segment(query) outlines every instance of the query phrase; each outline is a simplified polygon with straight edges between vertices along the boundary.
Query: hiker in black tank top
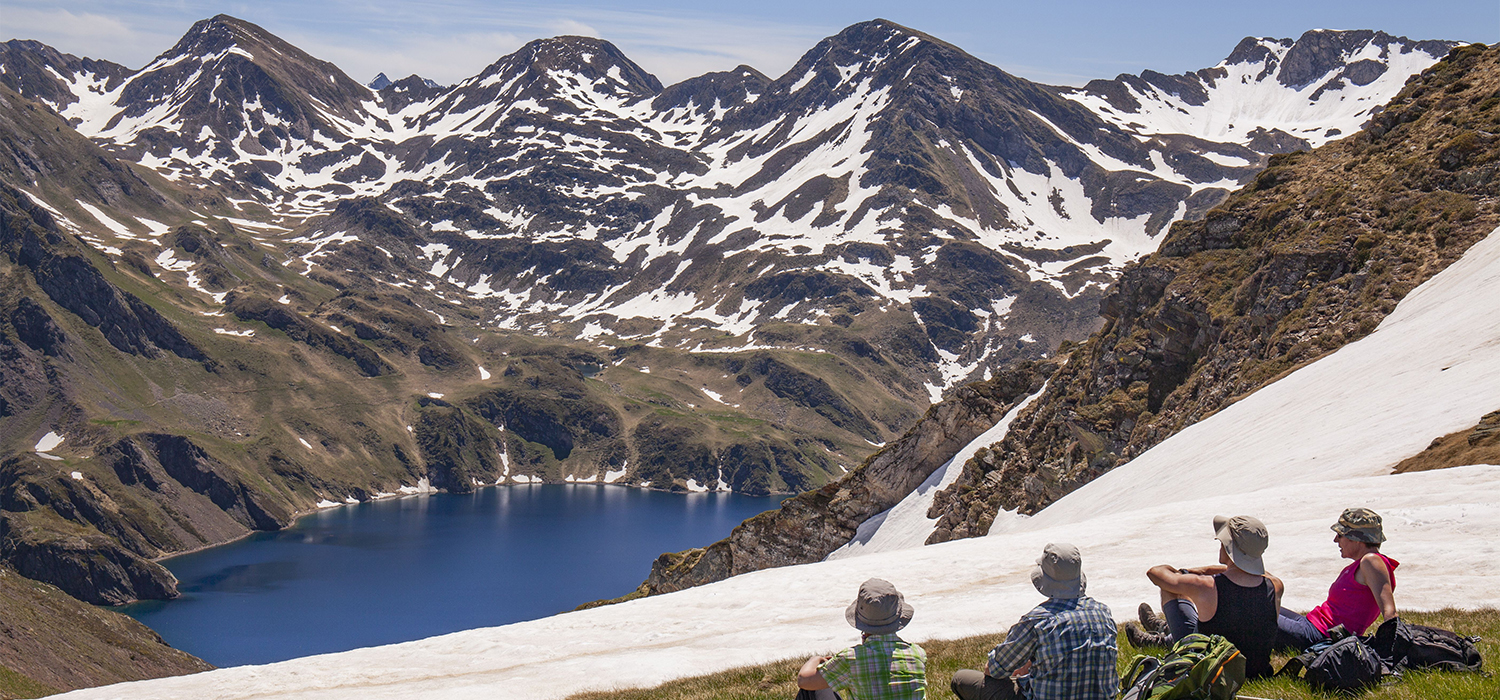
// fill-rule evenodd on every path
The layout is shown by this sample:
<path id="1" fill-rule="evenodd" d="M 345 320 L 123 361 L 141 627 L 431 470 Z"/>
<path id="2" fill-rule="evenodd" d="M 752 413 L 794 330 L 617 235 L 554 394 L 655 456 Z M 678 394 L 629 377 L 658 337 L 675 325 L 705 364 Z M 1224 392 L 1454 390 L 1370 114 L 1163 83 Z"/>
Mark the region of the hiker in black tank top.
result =
<path id="1" fill-rule="evenodd" d="M 1271 675 L 1270 652 L 1275 643 L 1281 582 L 1265 572 L 1261 558 L 1269 539 L 1264 524 L 1251 516 L 1219 517 L 1214 518 L 1216 537 L 1219 541 L 1219 565 L 1183 570 L 1167 565 L 1152 567 L 1146 575 L 1161 590 L 1162 616 L 1156 616 L 1145 603 L 1141 607 L 1142 624 L 1126 623 L 1126 637 L 1137 646 L 1169 646 L 1191 633 L 1218 634 L 1234 644 L 1246 658 L 1247 677 L 1257 678 Z"/>
<path id="2" fill-rule="evenodd" d="M 1197 633 L 1221 635 L 1236 646 L 1247 659 L 1247 677 L 1255 678 L 1272 675 L 1270 656 L 1277 632 L 1277 598 L 1275 588 L 1270 578 L 1262 576 L 1260 585 L 1249 587 L 1241 586 L 1233 582 L 1224 573 L 1213 576 L 1218 605 L 1213 619 L 1197 622 Z"/>

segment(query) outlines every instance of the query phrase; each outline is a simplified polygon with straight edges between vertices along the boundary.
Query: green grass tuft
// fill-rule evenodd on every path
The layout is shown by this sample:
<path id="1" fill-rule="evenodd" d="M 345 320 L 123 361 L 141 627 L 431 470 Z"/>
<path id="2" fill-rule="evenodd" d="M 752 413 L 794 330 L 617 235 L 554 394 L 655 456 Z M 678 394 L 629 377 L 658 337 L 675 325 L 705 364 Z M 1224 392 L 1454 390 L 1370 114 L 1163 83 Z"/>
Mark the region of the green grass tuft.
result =
<path id="1" fill-rule="evenodd" d="M 678 680 L 653 688 L 583 693 L 569 696 L 569 700 L 788 700 L 796 695 L 795 674 L 805 659 L 797 658 Z M 1364 700 L 1476 700 L 1480 698 L 1500 698 L 1500 678 L 1469 673 L 1409 672 L 1402 678 L 1356 696 Z M 947 685 L 954 671 L 965 668 L 982 669 L 987 654 L 1005 635 L 985 635 L 954 640 L 923 642 L 928 655 L 928 699 L 933 700 L 955 700 Z M 1484 637 L 1479 647 L 1489 669 L 1500 663 L 1500 610 L 1463 611 L 1447 609 L 1435 612 L 1402 614 L 1404 620 Z M 1278 700 L 1322 700 L 1347 697 L 1314 692 L 1305 683 L 1283 678 L 1249 682 L 1239 695 Z M 1137 652 L 1120 634 L 1118 667 L 1123 672 Z M 1276 656 L 1272 664 L 1279 669 L 1288 657 Z"/>
<path id="2" fill-rule="evenodd" d="M 37 682 L 4 666 L 0 666 L 0 698 L 37 698 L 58 693 L 58 690 Z"/>

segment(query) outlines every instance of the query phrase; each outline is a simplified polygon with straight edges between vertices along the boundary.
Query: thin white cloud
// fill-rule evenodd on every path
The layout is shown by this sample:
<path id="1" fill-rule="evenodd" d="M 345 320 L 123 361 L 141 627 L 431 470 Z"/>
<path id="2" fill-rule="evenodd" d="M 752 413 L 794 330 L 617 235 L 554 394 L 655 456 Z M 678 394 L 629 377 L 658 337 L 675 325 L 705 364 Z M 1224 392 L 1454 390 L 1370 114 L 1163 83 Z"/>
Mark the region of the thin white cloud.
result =
<path id="1" fill-rule="evenodd" d="M 557 35 L 568 35 L 594 37 L 597 38 L 602 35 L 599 30 L 585 23 L 571 19 L 561 19 L 554 22 L 552 26 Z"/>
<path id="2" fill-rule="evenodd" d="M 33 39 L 63 51 L 86 57 L 110 60 L 138 69 L 153 57 L 173 44 L 178 38 L 168 33 L 140 30 L 118 17 L 91 12 L 77 12 L 55 7 L 35 7 L 6 5 L 3 9 L 3 30 L 8 38 Z"/>
<path id="3" fill-rule="evenodd" d="M 461 4 L 432 11 L 448 13 L 441 22 L 387 6 L 378 14 L 357 20 L 361 30 L 340 35 L 297 31 L 280 33 L 285 38 L 318 58 L 333 62 L 361 83 L 382 72 L 394 79 L 415 73 L 447 85 L 466 79 L 531 40 L 561 35 L 579 35 L 601 38 L 617 45 L 627 56 L 668 85 L 709 71 L 724 71 L 746 63 L 774 77 L 788 69 L 808 49 L 829 32 L 824 28 L 756 21 L 713 15 L 695 15 L 514 4 L 493 12 L 475 14 L 471 6 Z"/>

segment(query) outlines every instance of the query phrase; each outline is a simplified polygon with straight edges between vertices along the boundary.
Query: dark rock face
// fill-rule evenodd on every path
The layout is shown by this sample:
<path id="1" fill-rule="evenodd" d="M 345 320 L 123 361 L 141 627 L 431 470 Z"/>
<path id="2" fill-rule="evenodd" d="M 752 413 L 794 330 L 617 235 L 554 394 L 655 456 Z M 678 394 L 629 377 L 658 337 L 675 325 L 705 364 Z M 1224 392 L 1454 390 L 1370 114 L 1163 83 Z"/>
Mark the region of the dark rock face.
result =
<path id="1" fill-rule="evenodd" d="M 51 356 L 63 356 L 67 353 L 65 346 L 66 336 L 41 306 L 28 297 L 22 297 L 11 317 L 11 322 L 17 333 L 18 338 L 32 348 Z"/>
<path id="2" fill-rule="evenodd" d="M 118 441 L 100 450 L 97 462 L 107 470 L 74 479 L 31 457 L 14 457 L 0 465 L 0 518 L 6 519 L 7 542 L 0 545 L 0 558 L 27 577 L 54 584 L 78 598 L 99 604 L 117 604 L 131 600 L 175 597 L 175 579 L 149 558 L 234 539 L 251 530 L 276 530 L 291 523 L 293 512 L 284 501 L 248 485 L 242 477 L 185 437 L 144 432 Z"/>
<path id="3" fill-rule="evenodd" d="M 860 523 L 898 503 L 953 455 L 996 422 L 1018 402 L 1038 390 L 1056 366 L 1051 363 L 1022 363 L 990 380 L 967 385 L 949 399 L 929 409 L 927 415 L 898 440 L 885 447 L 840 480 L 784 501 L 779 510 L 758 515 L 739 526 L 729 537 L 705 548 L 661 555 L 643 587 L 650 594 L 667 593 L 756 570 L 819 561 L 852 539 Z"/>
<path id="4" fill-rule="evenodd" d="M 428 475 L 433 487 L 457 493 L 470 493 L 479 483 L 492 484 L 499 480 L 502 469 L 500 454 L 505 451 L 503 440 L 494 427 L 461 408 L 437 399 L 423 398 L 420 403 L 423 409 L 415 427 L 418 444 L 427 465 Z"/>
<path id="5" fill-rule="evenodd" d="M 53 301 L 100 331 L 112 346 L 124 352 L 150 357 L 165 349 L 183 358 L 207 362 L 208 358 L 160 313 L 134 296 L 123 292 L 107 280 L 61 237 L 52 218 L 16 190 L 0 184 L 0 246 L 12 262 L 29 268 L 38 284 Z"/>
<path id="6" fill-rule="evenodd" d="M 0 517 L 0 556 L 20 574 L 29 578 L 53 584 L 75 598 L 98 605 L 117 605 L 145 598 L 156 599 L 172 598 L 177 595 L 175 578 L 166 569 L 123 548 L 114 539 L 97 532 L 84 532 L 71 536 L 62 536 L 34 525 L 25 516 L 4 512 Z"/>
<path id="7" fill-rule="evenodd" d="M 245 320 L 260 321 L 298 341 L 315 348 L 326 350 L 354 362 L 362 375 L 369 377 L 379 376 L 391 371 L 390 366 L 377 353 L 345 335 L 312 323 L 292 310 L 265 298 L 235 295 L 226 298 L 226 310 Z"/>

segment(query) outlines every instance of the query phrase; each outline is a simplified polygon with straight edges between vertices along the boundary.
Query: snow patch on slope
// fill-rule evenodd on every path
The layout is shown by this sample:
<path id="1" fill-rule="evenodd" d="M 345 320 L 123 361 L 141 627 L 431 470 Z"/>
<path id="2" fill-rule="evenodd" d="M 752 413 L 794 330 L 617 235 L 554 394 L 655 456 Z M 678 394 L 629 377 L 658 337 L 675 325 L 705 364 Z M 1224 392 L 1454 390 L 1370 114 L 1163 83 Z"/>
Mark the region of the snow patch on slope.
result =
<path id="1" fill-rule="evenodd" d="M 974 439 L 935 471 L 920 485 L 895 506 L 862 523 L 851 541 L 828 555 L 827 560 L 833 560 L 923 546 L 936 527 L 937 519 L 926 516 L 937 492 L 950 486 L 962 473 L 964 464 L 981 448 L 988 447 L 1004 438 L 1010 425 L 1018 415 L 1046 390 L 1045 384 L 1038 392 L 1027 397 L 1010 410 L 992 427 Z"/>

